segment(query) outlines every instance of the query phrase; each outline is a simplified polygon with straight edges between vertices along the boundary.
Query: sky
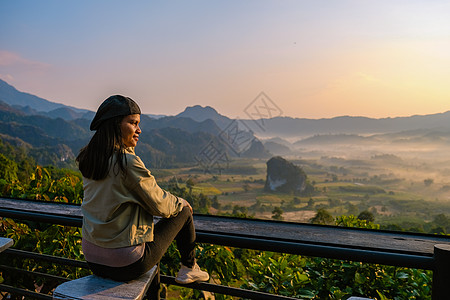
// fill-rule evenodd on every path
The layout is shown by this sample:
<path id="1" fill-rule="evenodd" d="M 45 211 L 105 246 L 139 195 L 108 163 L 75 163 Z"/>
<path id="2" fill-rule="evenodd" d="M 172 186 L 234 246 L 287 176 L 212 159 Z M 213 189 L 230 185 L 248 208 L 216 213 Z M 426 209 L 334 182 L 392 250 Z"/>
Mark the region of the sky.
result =
<path id="1" fill-rule="evenodd" d="M 450 110 L 450 2 L 442 0 L 300 0 L 154 1 L 128 1 L 106 0 L 85 1 L 29 0 L 0 1 L 0 78 L 22 91 L 59 103 L 94 110 L 110 95 L 123 94 L 136 100 L 144 113 L 174 115 L 193 105 L 212 106 L 220 113 L 232 118 L 245 118 L 247 109 L 263 93 L 277 109 L 272 116 L 286 116 L 302 118 L 326 118 L 346 115 L 378 118 L 438 113 Z"/>

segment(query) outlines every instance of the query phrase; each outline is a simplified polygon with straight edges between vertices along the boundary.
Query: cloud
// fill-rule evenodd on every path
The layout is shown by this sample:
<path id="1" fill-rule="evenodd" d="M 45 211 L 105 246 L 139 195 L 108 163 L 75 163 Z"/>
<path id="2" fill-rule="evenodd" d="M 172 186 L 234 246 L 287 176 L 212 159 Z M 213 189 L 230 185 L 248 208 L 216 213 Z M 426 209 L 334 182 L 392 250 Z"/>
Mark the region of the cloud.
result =
<path id="1" fill-rule="evenodd" d="M 52 70 L 52 66 L 43 62 L 35 61 L 22 57 L 21 55 L 14 52 L 2 50 L 0 48 L 0 78 L 5 81 L 10 83 L 17 87 L 21 85 L 25 88 L 31 89 L 33 85 L 36 85 L 39 79 L 46 78 Z"/>
<path id="2" fill-rule="evenodd" d="M 365 73 L 361 72 L 357 72 L 354 77 L 357 78 L 362 81 L 367 82 L 380 82 L 382 81 L 378 78 L 372 75 Z"/>
<path id="3" fill-rule="evenodd" d="M 50 67 L 50 65 L 45 63 L 40 62 L 27 59 L 22 57 L 18 54 L 13 52 L 2 50 L 0 50 L 0 66 L 3 67 L 16 67 L 23 68 L 23 67 L 27 68 L 42 69 L 46 69 Z"/>
<path id="4" fill-rule="evenodd" d="M 1 79 L 8 82 L 14 81 L 14 77 L 10 74 L 0 74 L 0 79 Z"/>

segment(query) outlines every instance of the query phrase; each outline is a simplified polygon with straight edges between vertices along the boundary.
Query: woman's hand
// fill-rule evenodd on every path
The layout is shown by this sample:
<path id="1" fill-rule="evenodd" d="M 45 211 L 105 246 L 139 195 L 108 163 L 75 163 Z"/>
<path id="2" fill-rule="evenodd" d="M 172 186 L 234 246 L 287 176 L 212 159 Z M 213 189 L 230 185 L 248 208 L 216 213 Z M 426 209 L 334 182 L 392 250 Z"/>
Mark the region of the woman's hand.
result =
<path id="1" fill-rule="evenodd" d="M 191 206 L 187 200 L 186 200 L 182 198 L 181 198 L 183 203 L 183 207 L 188 206 L 191 212 L 191 214 L 193 214 L 193 210 Z"/>

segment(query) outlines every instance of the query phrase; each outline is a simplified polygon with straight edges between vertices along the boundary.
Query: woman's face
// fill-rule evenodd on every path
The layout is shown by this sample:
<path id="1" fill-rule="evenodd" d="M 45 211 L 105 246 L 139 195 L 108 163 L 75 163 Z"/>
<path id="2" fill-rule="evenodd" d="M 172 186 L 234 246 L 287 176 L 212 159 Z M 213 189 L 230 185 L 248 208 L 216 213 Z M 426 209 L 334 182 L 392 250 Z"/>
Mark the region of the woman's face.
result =
<path id="1" fill-rule="evenodd" d="M 139 139 L 139 135 L 141 132 L 141 130 L 139 126 L 140 120 L 140 114 L 134 114 L 126 116 L 125 116 L 121 122 L 120 126 L 121 130 L 123 144 L 127 147 L 136 147 L 137 143 Z"/>

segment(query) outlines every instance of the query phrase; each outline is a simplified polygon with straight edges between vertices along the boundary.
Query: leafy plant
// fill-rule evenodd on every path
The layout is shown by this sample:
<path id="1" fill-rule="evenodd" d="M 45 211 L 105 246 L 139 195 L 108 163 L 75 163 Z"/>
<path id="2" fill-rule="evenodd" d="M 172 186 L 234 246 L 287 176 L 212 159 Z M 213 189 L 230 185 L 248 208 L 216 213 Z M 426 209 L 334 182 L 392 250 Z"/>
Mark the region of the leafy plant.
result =
<path id="1" fill-rule="evenodd" d="M 248 277 L 244 281 L 243 288 L 251 289 L 268 293 L 294 297 L 299 297 L 311 299 L 316 295 L 316 291 L 309 288 L 310 284 L 309 274 L 304 269 L 307 264 L 307 260 L 297 255 L 289 255 L 270 252 L 262 252 L 247 261 L 248 268 L 247 269 Z"/>

